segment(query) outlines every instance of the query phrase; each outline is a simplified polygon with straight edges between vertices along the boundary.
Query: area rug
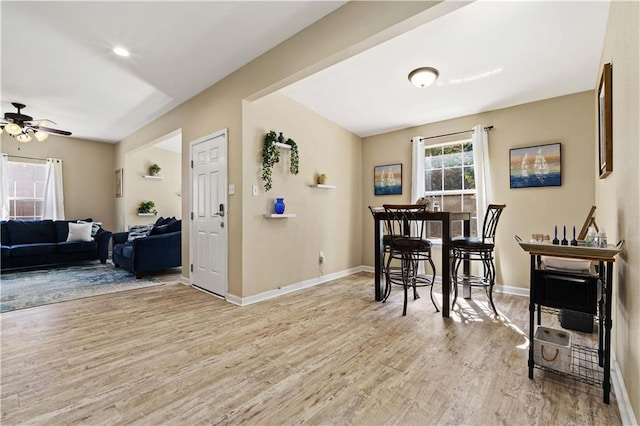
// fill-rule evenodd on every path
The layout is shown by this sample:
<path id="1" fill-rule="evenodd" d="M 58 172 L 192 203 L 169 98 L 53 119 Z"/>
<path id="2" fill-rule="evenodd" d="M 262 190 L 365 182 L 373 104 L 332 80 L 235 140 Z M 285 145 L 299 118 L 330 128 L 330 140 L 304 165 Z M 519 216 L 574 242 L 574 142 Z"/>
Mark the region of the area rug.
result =
<path id="1" fill-rule="evenodd" d="M 115 268 L 113 264 L 109 262 L 105 264 L 97 264 L 56 267 L 50 269 L 9 272 L 3 272 L 0 276 L 0 312 L 5 312 L 82 298 L 98 295 L 153 286 L 162 285 L 161 281 L 151 278 L 136 279 L 134 274 L 126 270 Z"/>

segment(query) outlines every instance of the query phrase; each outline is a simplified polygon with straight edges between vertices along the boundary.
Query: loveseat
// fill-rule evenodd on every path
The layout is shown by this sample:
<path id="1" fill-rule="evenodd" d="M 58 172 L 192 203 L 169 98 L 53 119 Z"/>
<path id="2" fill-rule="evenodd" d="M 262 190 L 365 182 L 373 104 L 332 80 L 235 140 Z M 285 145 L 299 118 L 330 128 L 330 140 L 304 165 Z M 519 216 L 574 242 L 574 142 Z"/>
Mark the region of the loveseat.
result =
<path id="1" fill-rule="evenodd" d="M 128 232 L 113 233 L 113 245 L 112 258 L 115 266 L 124 268 L 135 274 L 137 278 L 141 278 L 143 274 L 181 266 L 181 221 L 174 218 L 165 219 L 161 217 L 154 224 L 132 230 Z"/>
<path id="2" fill-rule="evenodd" d="M 17 268 L 85 261 L 90 260 L 100 260 L 104 265 L 108 257 L 109 242 L 113 233 L 98 226 L 87 225 L 86 222 L 91 222 L 91 219 L 85 219 L 83 224 L 79 224 L 75 221 L 68 220 L 10 220 L 1 222 L 1 270 Z M 68 238 L 71 225 L 72 229 L 71 238 Z"/>

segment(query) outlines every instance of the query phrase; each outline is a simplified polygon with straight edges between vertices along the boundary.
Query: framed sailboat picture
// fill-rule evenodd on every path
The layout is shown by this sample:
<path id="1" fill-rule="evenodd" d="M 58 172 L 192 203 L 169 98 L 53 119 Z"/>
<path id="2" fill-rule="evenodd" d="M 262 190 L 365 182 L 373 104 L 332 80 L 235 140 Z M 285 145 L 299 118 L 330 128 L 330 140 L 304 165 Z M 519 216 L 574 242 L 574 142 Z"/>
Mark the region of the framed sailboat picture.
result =
<path id="1" fill-rule="evenodd" d="M 553 186 L 561 186 L 561 143 L 548 144 L 519 148 L 510 149 L 510 188 L 542 187 Z"/>
<path id="2" fill-rule="evenodd" d="M 374 195 L 397 195 L 402 194 L 402 163 L 396 164 L 374 166 Z"/>

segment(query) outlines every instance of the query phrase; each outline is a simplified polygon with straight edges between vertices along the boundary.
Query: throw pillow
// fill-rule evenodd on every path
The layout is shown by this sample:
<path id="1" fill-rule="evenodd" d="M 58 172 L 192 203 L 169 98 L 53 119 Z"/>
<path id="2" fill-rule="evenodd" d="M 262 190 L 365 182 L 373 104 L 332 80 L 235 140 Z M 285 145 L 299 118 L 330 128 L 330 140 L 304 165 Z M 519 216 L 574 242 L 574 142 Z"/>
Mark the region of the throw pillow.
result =
<path id="1" fill-rule="evenodd" d="M 148 236 L 150 232 L 154 225 L 150 224 L 148 225 L 135 225 L 129 227 L 129 232 L 127 241 L 132 241 L 136 239 Z"/>
<path id="2" fill-rule="evenodd" d="M 81 241 L 88 242 L 92 241 L 91 232 L 92 227 L 91 223 L 72 223 L 68 223 L 69 229 L 68 237 L 67 238 L 67 242 L 77 241 Z"/>
<path id="3" fill-rule="evenodd" d="M 90 223 L 92 224 L 91 235 L 93 237 L 95 237 L 101 228 L 102 224 L 102 222 L 94 222 L 83 220 L 78 220 L 78 223 Z"/>
<path id="4" fill-rule="evenodd" d="M 149 235 L 157 235 L 164 234 L 168 232 L 168 225 L 161 225 L 159 226 L 157 225 L 153 227 L 149 233 Z"/>
<path id="5" fill-rule="evenodd" d="M 174 232 L 181 231 L 181 220 L 175 220 L 175 221 L 166 225 L 168 228 L 167 232 Z"/>

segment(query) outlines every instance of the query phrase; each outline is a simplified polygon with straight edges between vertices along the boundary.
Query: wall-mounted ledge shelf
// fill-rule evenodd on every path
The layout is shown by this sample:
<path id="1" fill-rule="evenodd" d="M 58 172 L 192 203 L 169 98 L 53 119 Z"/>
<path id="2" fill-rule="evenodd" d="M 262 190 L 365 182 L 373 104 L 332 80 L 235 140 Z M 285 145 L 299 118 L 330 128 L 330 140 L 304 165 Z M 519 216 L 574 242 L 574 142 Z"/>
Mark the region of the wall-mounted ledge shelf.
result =
<path id="1" fill-rule="evenodd" d="M 160 180 L 164 179 L 164 176 L 160 176 L 144 175 L 143 178 L 146 179 Z"/>
<path id="2" fill-rule="evenodd" d="M 310 187 L 314 188 L 323 189 L 334 189 L 337 187 L 334 185 L 318 184 L 310 185 Z"/>
<path id="3" fill-rule="evenodd" d="M 153 213 L 137 213 L 138 216 L 155 216 L 155 214 Z"/>
<path id="4" fill-rule="evenodd" d="M 274 145 L 277 147 L 284 149 L 291 149 L 291 146 L 287 144 L 283 143 L 274 142 Z"/>
<path id="5" fill-rule="evenodd" d="M 286 218 L 291 218 L 296 217 L 296 214 L 286 213 L 288 214 L 265 214 L 264 217 L 267 218 L 273 219 Z"/>

